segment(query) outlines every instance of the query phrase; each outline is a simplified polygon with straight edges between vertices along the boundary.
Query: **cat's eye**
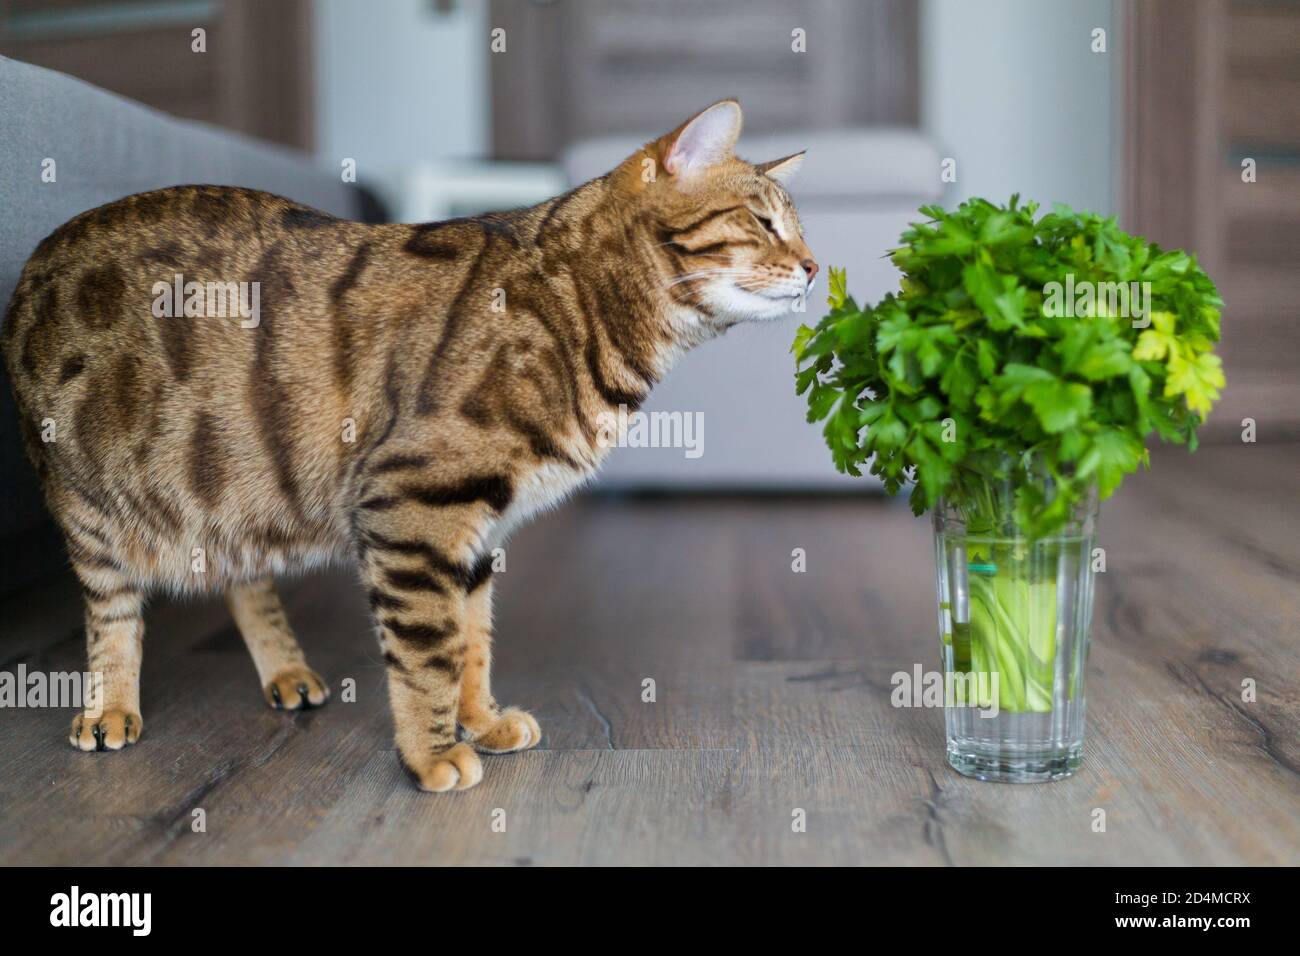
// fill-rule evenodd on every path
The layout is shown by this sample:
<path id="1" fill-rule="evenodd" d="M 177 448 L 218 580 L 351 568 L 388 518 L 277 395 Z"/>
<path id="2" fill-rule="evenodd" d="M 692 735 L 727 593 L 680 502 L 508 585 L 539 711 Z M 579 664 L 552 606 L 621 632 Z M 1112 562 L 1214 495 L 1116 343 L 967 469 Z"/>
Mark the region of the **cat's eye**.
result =
<path id="1" fill-rule="evenodd" d="M 775 229 L 773 221 L 767 217 L 751 211 L 751 213 L 758 222 L 768 233 L 774 237 L 779 238 L 779 236 Z"/>

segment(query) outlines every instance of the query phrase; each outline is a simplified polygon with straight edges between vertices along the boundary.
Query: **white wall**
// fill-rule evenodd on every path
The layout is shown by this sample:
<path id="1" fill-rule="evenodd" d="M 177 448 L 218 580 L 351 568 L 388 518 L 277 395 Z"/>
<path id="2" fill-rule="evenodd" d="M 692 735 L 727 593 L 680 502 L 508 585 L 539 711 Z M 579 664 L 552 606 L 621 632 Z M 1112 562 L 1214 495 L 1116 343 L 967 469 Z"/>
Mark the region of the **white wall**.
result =
<path id="1" fill-rule="evenodd" d="M 314 12 L 317 128 L 317 155 L 334 167 L 345 157 L 356 158 L 362 179 L 369 173 L 387 173 L 423 160 L 481 156 L 486 150 L 489 137 L 488 88 L 488 30 L 485 0 L 458 0 L 449 14 L 438 13 L 430 0 L 316 0 Z"/>
<path id="2" fill-rule="evenodd" d="M 957 182 L 949 187 L 946 205 L 977 195 L 996 202 L 1005 202 L 1014 191 L 1047 205 L 1057 201 L 1104 213 L 1115 211 L 1114 156 L 1116 141 L 1112 125 L 1112 70 L 1117 61 L 1110 0 L 923 0 L 920 25 L 922 105 L 922 125 L 940 145 L 942 154 L 957 159 Z M 1107 54 L 1092 53 L 1092 30 L 1099 26 L 1107 31 Z"/>

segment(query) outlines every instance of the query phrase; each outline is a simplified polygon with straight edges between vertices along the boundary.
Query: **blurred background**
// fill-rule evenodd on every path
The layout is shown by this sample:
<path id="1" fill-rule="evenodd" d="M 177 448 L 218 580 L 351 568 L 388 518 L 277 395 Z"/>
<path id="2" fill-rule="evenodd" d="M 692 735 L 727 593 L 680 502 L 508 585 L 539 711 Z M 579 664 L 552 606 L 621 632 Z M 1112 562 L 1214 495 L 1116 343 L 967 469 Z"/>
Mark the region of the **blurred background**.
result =
<path id="1" fill-rule="evenodd" d="M 102 94 L 9 65 L 0 139 L 10 223 L 0 226 L 0 296 L 5 299 L 38 238 L 78 211 L 140 189 L 198 180 L 260 186 L 356 219 L 419 221 L 532 204 L 604 171 L 637 146 L 723 96 L 739 96 L 748 121 L 739 154 L 760 161 L 807 148 L 807 161 L 794 186 L 811 247 L 822 265 L 845 266 L 856 297 L 874 300 L 897 285 L 885 254 L 921 203 L 1021 196 L 1116 214 L 1125 228 L 1197 253 L 1227 299 L 1223 351 L 1229 385 L 1205 435 L 1236 439 L 1245 416 L 1257 420 L 1263 438 L 1300 434 L 1300 344 L 1296 308 L 1300 285 L 1300 3 L 1259 0 L 1069 0 L 1050 4 L 1027 0 L 258 0 L 0 0 L 0 55 L 75 77 L 165 114 L 221 130 L 220 134 L 105 100 Z M 703 414 L 703 455 L 688 458 L 680 448 L 627 449 L 613 457 L 601 480 L 603 489 L 762 491 L 858 490 L 869 486 L 838 476 L 792 385 L 791 322 L 737 331 L 689 356 L 657 392 L 649 409 Z M 19 514 L 40 512 L 6 418 L 3 467 Z M 80 163 L 75 181 L 55 194 L 30 174 L 55 141 L 64 143 L 65 169 Z M 820 288 L 806 320 L 820 314 Z"/>

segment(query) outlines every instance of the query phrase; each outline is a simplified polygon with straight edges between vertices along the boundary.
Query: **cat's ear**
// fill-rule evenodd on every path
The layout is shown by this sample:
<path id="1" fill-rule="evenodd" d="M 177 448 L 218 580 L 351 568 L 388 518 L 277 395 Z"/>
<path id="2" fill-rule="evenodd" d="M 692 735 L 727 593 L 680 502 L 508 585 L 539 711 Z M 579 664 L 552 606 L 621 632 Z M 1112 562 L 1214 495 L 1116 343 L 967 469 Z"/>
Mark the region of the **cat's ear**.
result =
<path id="1" fill-rule="evenodd" d="M 759 164 L 755 167 L 758 171 L 783 184 L 788 183 L 798 171 L 803 162 L 805 151 L 801 151 L 786 157 Z"/>
<path id="2" fill-rule="evenodd" d="M 728 99 L 718 102 L 707 108 L 660 141 L 663 168 L 671 176 L 688 177 L 729 157 L 740 134 L 743 121 L 740 105 L 737 101 Z"/>

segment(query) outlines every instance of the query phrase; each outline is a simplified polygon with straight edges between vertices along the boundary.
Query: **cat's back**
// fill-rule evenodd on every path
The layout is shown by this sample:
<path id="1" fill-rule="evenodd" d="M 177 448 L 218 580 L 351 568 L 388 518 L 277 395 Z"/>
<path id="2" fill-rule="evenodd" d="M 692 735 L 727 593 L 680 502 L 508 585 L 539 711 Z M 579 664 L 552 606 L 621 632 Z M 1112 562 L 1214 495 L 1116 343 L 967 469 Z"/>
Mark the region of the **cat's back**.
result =
<path id="1" fill-rule="evenodd" d="M 130 195 L 79 214 L 55 229 L 36 248 L 23 269 L 23 280 L 43 285 L 43 279 L 56 280 L 55 270 L 92 264 L 97 258 L 123 269 L 137 264 L 154 273 L 157 266 L 212 268 L 222 265 L 237 266 L 268 246 L 290 236 L 305 256 L 311 253 L 313 233 L 322 237 L 361 226 L 264 191 L 238 187 L 207 185 L 182 185 Z"/>
<path id="2" fill-rule="evenodd" d="M 186 378 L 198 353 L 219 358 L 223 342 L 230 341 L 231 328 L 220 322 L 164 322 L 172 318 L 228 319 L 241 290 L 248 302 L 251 283 L 288 285 L 291 276 L 300 276 L 305 284 L 345 254 L 353 231 L 367 229 L 265 192 L 235 187 L 195 185 L 173 187 L 132 195 L 82 213 L 57 228 L 38 245 L 24 267 L 4 320 L 3 349 L 17 392 L 70 375 L 77 355 L 86 350 L 101 355 L 123 349 L 146 353 L 155 345 L 179 380 Z M 203 292 L 201 315 L 193 295 L 186 315 L 186 283 Z"/>
<path id="3" fill-rule="evenodd" d="M 284 499 L 283 487 L 302 488 L 294 508 L 306 514 L 331 492 L 324 476 L 336 466 L 337 453 L 309 427 L 317 417 L 364 417 L 370 409 L 352 404 L 346 391 L 331 388 L 335 284 L 376 227 L 341 220 L 267 193 L 230 187 L 181 186 L 130 196 L 81 214 L 49 234 L 30 256 L 10 303 L 0 338 L 27 445 L 40 474 L 94 490 L 128 481 L 191 489 L 193 500 L 210 513 L 228 512 L 240 502 Z M 359 382 L 366 373 L 362 334 L 349 343 Z"/>

